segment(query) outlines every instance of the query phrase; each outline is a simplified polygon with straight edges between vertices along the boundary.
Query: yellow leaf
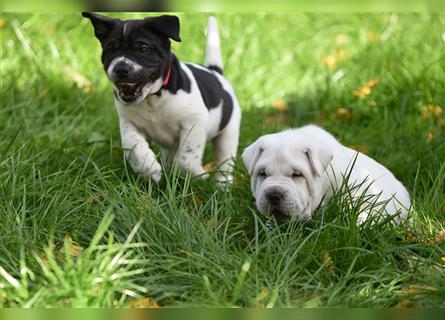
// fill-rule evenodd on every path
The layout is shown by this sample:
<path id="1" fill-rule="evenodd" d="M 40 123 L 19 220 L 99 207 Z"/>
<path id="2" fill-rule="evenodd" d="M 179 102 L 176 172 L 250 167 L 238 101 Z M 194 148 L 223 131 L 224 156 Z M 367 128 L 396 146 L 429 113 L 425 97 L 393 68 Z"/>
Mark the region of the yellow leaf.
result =
<path id="1" fill-rule="evenodd" d="M 83 75 L 75 70 L 70 66 L 67 65 L 63 67 L 63 69 L 66 75 L 75 83 L 77 87 L 85 91 L 86 92 L 90 92 L 94 89 L 90 81 Z"/>
<path id="2" fill-rule="evenodd" d="M 50 35 L 50 36 L 54 34 L 56 30 L 55 29 L 54 27 L 48 27 L 47 30 L 48 35 Z"/>
<path id="3" fill-rule="evenodd" d="M 332 69 L 335 68 L 337 61 L 336 57 L 334 55 L 330 54 L 323 58 L 323 63 L 328 67 Z"/>
<path id="4" fill-rule="evenodd" d="M 270 114 L 265 117 L 263 121 L 263 124 L 267 125 L 271 125 L 286 124 L 289 122 L 290 118 L 290 113 L 288 112 L 279 112 L 281 113 L 276 113 Z"/>
<path id="5" fill-rule="evenodd" d="M 441 229 L 435 236 L 434 238 L 434 242 L 436 243 L 440 243 L 444 241 L 445 241 L 445 229 Z"/>
<path id="6" fill-rule="evenodd" d="M 273 101 L 272 102 L 272 107 L 276 110 L 280 112 L 284 112 L 287 111 L 287 103 L 282 99 L 277 99 Z"/>
<path id="7" fill-rule="evenodd" d="M 160 307 L 158 303 L 151 298 L 149 297 L 145 297 L 147 298 L 139 299 L 133 299 L 128 301 L 128 305 L 131 307 L 138 308 L 158 308 Z"/>
<path id="8" fill-rule="evenodd" d="M 331 270 L 335 267 L 334 266 L 331 255 L 330 255 L 329 251 L 323 250 L 321 253 L 321 259 L 326 268 Z"/>
<path id="9" fill-rule="evenodd" d="M 349 109 L 342 107 L 341 107 L 337 109 L 334 116 L 335 119 L 350 119 L 352 117 L 352 113 Z"/>
<path id="10" fill-rule="evenodd" d="M 205 164 L 203 168 L 204 168 L 204 170 L 208 172 L 212 170 L 214 167 L 214 163 L 212 162 L 208 162 L 210 163 Z"/>
<path id="11" fill-rule="evenodd" d="M 213 226 L 215 223 L 216 222 L 212 219 L 210 219 L 206 222 L 206 226 L 209 227 Z"/>
<path id="12" fill-rule="evenodd" d="M 438 118 L 443 114 L 443 110 L 440 106 L 436 106 L 434 107 L 432 112 L 434 117 Z"/>
<path id="13" fill-rule="evenodd" d="M 257 307 L 264 307 L 264 306 L 261 302 L 269 296 L 269 291 L 266 287 L 262 287 L 261 291 L 259 293 L 254 299 L 254 306 Z"/>
<path id="14" fill-rule="evenodd" d="M 402 290 L 400 293 L 401 296 L 410 296 L 417 295 L 421 293 L 430 292 L 437 292 L 437 288 L 431 286 L 419 285 L 412 285 Z"/>
<path id="15" fill-rule="evenodd" d="M 442 107 L 438 106 L 438 105 L 429 104 L 424 106 L 423 105 L 422 110 L 420 116 L 423 120 L 430 118 L 434 118 L 439 120 L 440 121 L 442 119 L 443 111 Z"/>
<path id="16" fill-rule="evenodd" d="M 367 96 L 371 93 L 374 86 L 377 85 L 378 81 L 378 78 L 376 78 L 369 81 L 363 86 L 360 89 L 356 90 L 353 91 L 353 95 L 358 97 L 363 98 Z"/>
<path id="17" fill-rule="evenodd" d="M 6 22 L 4 18 L 0 17 L 0 28 L 3 28 L 6 24 Z"/>
<path id="18" fill-rule="evenodd" d="M 404 299 L 400 301 L 393 307 L 398 308 L 409 308 L 413 306 L 413 302 L 406 299 Z"/>
<path id="19" fill-rule="evenodd" d="M 93 195 L 87 198 L 86 202 L 92 204 L 90 203 L 102 202 L 105 198 L 104 196 L 99 194 L 100 195 Z"/>
<path id="20" fill-rule="evenodd" d="M 322 58 L 322 61 L 328 68 L 333 69 L 336 67 L 337 63 L 338 62 L 345 59 L 347 55 L 346 50 L 342 49 L 341 49 L 331 52 Z"/>
<path id="21" fill-rule="evenodd" d="M 78 257 L 83 253 L 84 249 L 83 247 L 79 245 L 74 241 L 73 241 L 71 236 L 72 235 L 68 234 L 64 237 L 64 241 L 65 245 L 60 248 L 59 253 L 59 257 L 63 260 L 66 253 L 68 253 L 64 250 L 67 250 L 69 255 L 74 257 Z"/>
<path id="22" fill-rule="evenodd" d="M 429 144 L 433 139 L 433 134 L 430 132 L 428 132 L 426 140 Z"/>
<path id="23" fill-rule="evenodd" d="M 371 41 L 379 41 L 380 39 L 380 34 L 376 32 L 369 32 L 368 35 L 368 40 Z"/>
<path id="24" fill-rule="evenodd" d="M 203 200 L 201 196 L 196 194 L 193 194 L 192 196 L 194 201 L 195 201 L 196 204 L 200 206 L 202 204 Z"/>
<path id="25" fill-rule="evenodd" d="M 337 34 L 335 41 L 336 45 L 340 45 L 339 46 L 347 44 L 349 41 L 349 37 L 348 35 L 344 33 Z"/>

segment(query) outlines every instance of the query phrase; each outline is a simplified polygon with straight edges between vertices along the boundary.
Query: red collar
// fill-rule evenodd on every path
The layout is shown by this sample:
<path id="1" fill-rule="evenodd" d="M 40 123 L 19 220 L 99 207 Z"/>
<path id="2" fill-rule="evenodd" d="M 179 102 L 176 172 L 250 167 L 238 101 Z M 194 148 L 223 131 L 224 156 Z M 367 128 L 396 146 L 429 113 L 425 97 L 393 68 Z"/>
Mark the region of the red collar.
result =
<path id="1" fill-rule="evenodd" d="M 163 87 L 166 87 L 168 84 L 170 79 L 171 71 L 171 67 L 169 67 L 167 74 L 163 82 Z"/>

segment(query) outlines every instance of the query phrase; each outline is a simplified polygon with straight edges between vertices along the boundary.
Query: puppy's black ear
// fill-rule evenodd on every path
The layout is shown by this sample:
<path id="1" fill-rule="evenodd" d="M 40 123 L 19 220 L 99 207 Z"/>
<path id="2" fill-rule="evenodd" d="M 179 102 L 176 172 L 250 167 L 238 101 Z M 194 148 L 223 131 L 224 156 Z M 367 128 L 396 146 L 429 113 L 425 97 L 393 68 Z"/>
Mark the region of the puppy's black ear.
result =
<path id="1" fill-rule="evenodd" d="M 94 13 L 88 12 L 82 12 L 82 16 L 87 18 L 91 20 L 92 23 L 94 28 L 95 36 L 101 41 L 107 36 L 115 24 L 118 20 Z"/>
<path id="2" fill-rule="evenodd" d="M 149 29 L 176 41 L 181 43 L 180 34 L 180 25 L 178 16 L 168 15 L 161 15 L 163 16 L 156 17 L 144 18 L 145 24 Z"/>

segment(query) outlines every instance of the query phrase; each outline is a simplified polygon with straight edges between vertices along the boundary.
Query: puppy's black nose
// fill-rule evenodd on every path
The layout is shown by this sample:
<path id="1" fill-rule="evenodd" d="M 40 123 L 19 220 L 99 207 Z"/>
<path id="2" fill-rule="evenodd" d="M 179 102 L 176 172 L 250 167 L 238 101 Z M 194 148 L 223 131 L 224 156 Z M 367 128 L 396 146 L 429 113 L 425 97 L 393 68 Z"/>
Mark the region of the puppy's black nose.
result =
<path id="1" fill-rule="evenodd" d="M 266 195 L 267 198 L 271 204 L 279 204 L 280 201 L 283 200 L 284 197 L 282 193 L 275 191 L 270 191 L 272 192 L 268 192 Z"/>
<path id="2" fill-rule="evenodd" d="M 132 67 L 127 64 L 123 63 L 121 63 L 116 65 L 113 71 L 120 80 L 123 80 L 127 78 L 132 70 Z"/>

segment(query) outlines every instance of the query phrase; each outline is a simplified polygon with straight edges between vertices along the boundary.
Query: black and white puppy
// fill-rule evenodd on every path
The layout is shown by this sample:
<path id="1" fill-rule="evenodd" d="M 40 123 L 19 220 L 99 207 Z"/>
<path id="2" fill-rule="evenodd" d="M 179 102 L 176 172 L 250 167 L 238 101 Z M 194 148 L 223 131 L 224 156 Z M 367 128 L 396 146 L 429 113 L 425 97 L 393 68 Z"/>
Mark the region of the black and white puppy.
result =
<path id="1" fill-rule="evenodd" d="M 233 162 L 237 151 L 241 116 L 240 107 L 231 85 L 222 75 L 223 65 L 221 55 L 219 34 L 215 17 L 210 17 L 208 22 L 206 54 L 204 66 L 179 61 L 171 51 L 170 39 L 180 41 L 178 16 L 165 15 L 136 20 L 122 20 L 84 11 L 82 15 L 90 19 L 93 25 L 95 34 L 102 46 L 102 62 L 108 77 L 113 82 L 115 93 L 115 105 L 119 116 L 122 144 L 126 158 L 134 171 L 143 177 L 158 182 L 162 175 L 162 169 L 146 139 L 150 138 L 160 145 L 163 163 L 170 165 L 175 158 L 182 168 L 195 176 L 200 175 L 204 178 L 208 175 L 202 166 L 203 154 L 207 140 L 212 140 L 215 151 L 215 164 L 221 169 L 216 178 L 220 181 L 231 181 Z"/>

